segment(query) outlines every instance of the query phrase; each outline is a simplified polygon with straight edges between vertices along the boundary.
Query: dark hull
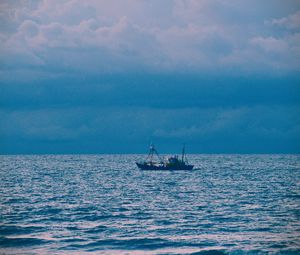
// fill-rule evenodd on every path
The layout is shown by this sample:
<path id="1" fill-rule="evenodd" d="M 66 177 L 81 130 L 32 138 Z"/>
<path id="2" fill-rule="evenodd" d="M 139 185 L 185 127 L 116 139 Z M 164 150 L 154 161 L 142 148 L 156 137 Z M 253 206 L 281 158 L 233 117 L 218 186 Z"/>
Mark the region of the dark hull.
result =
<path id="1" fill-rule="evenodd" d="M 146 164 L 136 163 L 136 164 L 140 170 L 192 170 L 194 166 L 192 165 L 171 166 L 167 166 L 159 165 L 161 166 L 154 165 L 150 165 Z"/>

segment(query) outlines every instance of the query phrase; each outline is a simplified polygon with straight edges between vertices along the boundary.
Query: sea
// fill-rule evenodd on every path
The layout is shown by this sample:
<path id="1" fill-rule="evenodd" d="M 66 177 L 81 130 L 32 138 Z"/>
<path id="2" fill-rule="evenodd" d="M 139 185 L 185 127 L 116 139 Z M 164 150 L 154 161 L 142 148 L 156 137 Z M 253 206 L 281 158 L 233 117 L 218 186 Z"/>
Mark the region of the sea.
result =
<path id="1" fill-rule="evenodd" d="M 202 255 L 247 254 L 300 254 L 300 155 L 215 155 L 196 154 L 188 155 L 189 163 L 194 164 L 196 169 L 189 171 L 141 171 L 135 166 L 135 161 L 144 159 L 146 155 L 34 155 L 0 156 L 0 254 L 165 254 L 198 254 Z"/>

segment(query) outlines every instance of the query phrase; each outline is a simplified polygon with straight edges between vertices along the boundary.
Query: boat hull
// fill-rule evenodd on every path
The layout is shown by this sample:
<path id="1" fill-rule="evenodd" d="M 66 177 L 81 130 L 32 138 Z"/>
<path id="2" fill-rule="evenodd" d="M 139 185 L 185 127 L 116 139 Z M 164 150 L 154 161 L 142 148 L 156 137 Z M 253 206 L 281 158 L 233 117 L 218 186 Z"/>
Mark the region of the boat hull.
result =
<path id="1" fill-rule="evenodd" d="M 153 170 L 151 171 L 159 170 L 157 171 L 166 170 L 172 171 L 175 170 L 192 170 L 194 166 L 192 165 L 177 166 L 173 166 L 155 165 L 150 165 L 146 164 L 136 163 L 137 167 L 141 170 Z"/>

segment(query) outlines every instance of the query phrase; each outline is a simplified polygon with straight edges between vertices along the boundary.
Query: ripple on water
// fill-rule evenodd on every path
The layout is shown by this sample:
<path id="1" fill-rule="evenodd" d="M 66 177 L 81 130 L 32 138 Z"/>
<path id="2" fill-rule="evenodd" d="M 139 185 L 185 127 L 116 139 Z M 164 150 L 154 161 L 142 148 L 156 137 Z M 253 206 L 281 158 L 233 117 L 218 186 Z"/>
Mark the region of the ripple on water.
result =
<path id="1" fill-rule="evenodd" d="M 231 254 L 300 254 L 300 155 L 190 155 L 189 159 L 195 166 L 195 171 L 169 172 L 140 172 L 133 163 L 144 156 L 138 155 L 45 155 L 43 156 L 0 156 L 0 206 L 1 214 L 0 237 L 0 253 L 17 254 L 50 254 L 58 252 L 64 254 L 98 253 L 109 254 Z"/>
<path id="2" fill-rule="evenodd" d="M 10 237 L 8 238 L 4 237 L 0 237 L 0 247 L 29 247 L 33 246 L 42 245 L 49 243 L 51 241 L 41 239 L 39 238 L 24 238 L 16 237 L 12 238 Z"/>

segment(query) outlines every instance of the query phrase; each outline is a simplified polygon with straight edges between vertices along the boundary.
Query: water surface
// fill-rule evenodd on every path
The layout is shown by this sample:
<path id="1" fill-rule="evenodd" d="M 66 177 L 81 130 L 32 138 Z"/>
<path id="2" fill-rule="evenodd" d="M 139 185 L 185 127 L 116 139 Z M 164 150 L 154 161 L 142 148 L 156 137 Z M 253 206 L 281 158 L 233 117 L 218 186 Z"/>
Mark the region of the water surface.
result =
<path id="1" fill-rule="evenodd" d="M 7 254 L 184 254 L 300 254 L 300 155 L 189 155 L 190 162 L 197 168 L 193 171 L 161 172 L 141 171 L 136 168 L 134 161 L 143 158 L 143 155 L 45 155 L 41 156 L 0 156 L 0 218 L 0 253 Z"/>

